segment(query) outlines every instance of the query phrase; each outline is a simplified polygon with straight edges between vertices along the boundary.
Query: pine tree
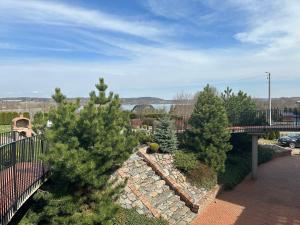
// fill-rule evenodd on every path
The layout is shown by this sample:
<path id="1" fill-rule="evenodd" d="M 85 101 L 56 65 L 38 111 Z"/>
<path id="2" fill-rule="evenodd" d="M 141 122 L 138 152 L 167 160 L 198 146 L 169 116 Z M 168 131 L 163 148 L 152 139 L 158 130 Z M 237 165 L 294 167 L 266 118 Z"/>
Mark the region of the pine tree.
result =
<path id="1" fill-rule="evenodd" d="M 178 144 L 177 137 L 171 120 L 169 116 L 162 116 L 164 117 L 160 118 L 159 122 L 155 130 L 154 135 L 154 140 L 159 144 L 161 152 L 169 153 L 174 151 L 177 150 Z"/>
<path id="2" fill-rule="evenodd" d="M 196 152 L 198 153 L 199 158 L 212 168 L 216 172 L 224 170 L 224 166 L 226 158 L 226 152 L 231 149 L 230 143 L 229 145 L 230 134 L 226 129 L 228 125 L 228 120 L 224 106 L 222 101 L 217 95 L 214 89 L 208 85 L 204 89 L 199 95 L 193 112 L 191 117 L 189 121 L 191 128 L 187 133 L 188 140 L 187 138 L 186 144 Z"/>
<path id="3" fill-rule="evenodd" d="M 229 123 L 232 125 L 261 125 L 262 121 L 257 118 L 256 111 L 256 105 L 254 101 L 245 93 L 241 91 L 239 91 L 236 95 L 228 86 L 227 88 L 221 95 L 222 99 L 224 103 L 225 107 L 228 117 Z"/>
<path id="4" fill-rule="evenodd" d="M 65 96 L 61 93 L 60 89 L 56 89 L 53 98 L 57 105 L 56 109 L 50 112 L 49 117 L 53 124 L 51 128 L 45 132 L 49 143 L 49 151 L 46 157 L 52 168 L 52 175 L 48 186 L 44 192 L 39 192 L 35 197 L 37 208 L 33 208 L 30 216 L 38 224 L 110 224 L 113 217 L 119 208 L 114 202 L 120 191 L 122 186 L 118 185 L 114 185 L 110 178 L 111 174 L 128 158 L 136 144 L 134 137 L 129 128 L 129 120 L 128 115 L 122 111 L 119 96 L 112 93 L 106 96 L 107 87 L 101 78 L 99 83 L 96 87 L 99 93 L 91 92 L 89 100 L 82 110 L 78 110 L 80 106 L 79 101 L 73 102 L 68 101 Z"/>

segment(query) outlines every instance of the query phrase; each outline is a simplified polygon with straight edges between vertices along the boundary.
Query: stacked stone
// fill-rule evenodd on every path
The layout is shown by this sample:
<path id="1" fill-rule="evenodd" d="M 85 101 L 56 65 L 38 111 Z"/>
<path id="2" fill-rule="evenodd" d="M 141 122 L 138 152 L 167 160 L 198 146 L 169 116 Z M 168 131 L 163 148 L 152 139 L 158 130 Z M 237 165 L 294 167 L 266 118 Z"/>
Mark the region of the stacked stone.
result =
<path id="1" fill-rule="evenodd" d="M 118 202 L 122 207 L 126 209 L 130 209 L 134 208 L 139 214 L 144 214 L 148 216 L 149 217 L 153 217 L 151 213 L 148 209 L 142 202 L 142 201 L 138 199 L 136 195 L 132 192 L 128 186 L 126 186 L 124 190 L 124 191 L 119 198 Z"/>
<path id="2" fill-rule="evenodd" d="M 193 202 L 197 203 L 199 202 L 206 197 L 208 191 L 210 191 L 203 188 L 198 188 L 187 182 L 186 177 L 174 166 L 173 162 L 173 158 L 171 154 L 161 154 L 155 153 L 157 154 L 152 154 L 148 156 L 159 165 L 164 172 L 164 175 L 169 177 L 173 179 L 185 192 L 187 194 L 193 199 Z"/>
<path id="3" fill-rule="evenodd" d="M 186 206 L 184 202 L 180 200 L 180 197 L 176 195 L 174 191 L 170 189 L 162 179 L 144 162 L 142 158 L 134 154 L 130 158 L 123 166 L 122 171 L 125 173 L 129 180 L 140 193 L 142 194 L 143 198 L 150 202 L 151 207 L 158 211 L 161 217 L 168 221 L 171 224 L 178 224 L 183 225 L 188 224 L 195 218 L 196 214 L 190 211 L 190 209 Z M 132 191 L 129 187 L 126 187 L 124 191 L 119 200 L 122 207 L 127 208 L 135 208 L 138 213 L 145 214 L 151 217 L 151 212 L 138 198 Z"/>

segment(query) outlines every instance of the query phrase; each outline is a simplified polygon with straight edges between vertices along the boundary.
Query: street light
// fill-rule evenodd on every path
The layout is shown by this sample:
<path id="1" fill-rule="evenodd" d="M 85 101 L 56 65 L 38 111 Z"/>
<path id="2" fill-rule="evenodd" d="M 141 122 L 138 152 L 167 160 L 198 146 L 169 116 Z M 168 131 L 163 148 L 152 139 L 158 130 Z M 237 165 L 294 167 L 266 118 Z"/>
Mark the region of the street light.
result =
<path id="1" fill-rule="evenodd" d="M 269 83 L 268 87 L 268 91 L 269 103 L 269 124 L 271 127 L 272 123 L 272 116 L 271 112 L 272 114 L 272 108 L 271 110 L 272 105 L 271 100 L 271 73 L 269 72 L 265 72 L 267 73 L 268 85 Z"/>

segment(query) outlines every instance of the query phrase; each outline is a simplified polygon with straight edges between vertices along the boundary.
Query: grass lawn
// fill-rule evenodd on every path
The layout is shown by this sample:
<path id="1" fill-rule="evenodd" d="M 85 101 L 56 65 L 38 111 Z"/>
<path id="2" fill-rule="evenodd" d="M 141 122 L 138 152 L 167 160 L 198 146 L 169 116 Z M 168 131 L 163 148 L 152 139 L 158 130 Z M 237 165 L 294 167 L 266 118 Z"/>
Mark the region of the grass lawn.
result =
<path id="1" fill-rule="evenodd" d="M 0 133 L 7 132 L 11 130 L 11 126 L 9 125 L 0 125 Z"/>

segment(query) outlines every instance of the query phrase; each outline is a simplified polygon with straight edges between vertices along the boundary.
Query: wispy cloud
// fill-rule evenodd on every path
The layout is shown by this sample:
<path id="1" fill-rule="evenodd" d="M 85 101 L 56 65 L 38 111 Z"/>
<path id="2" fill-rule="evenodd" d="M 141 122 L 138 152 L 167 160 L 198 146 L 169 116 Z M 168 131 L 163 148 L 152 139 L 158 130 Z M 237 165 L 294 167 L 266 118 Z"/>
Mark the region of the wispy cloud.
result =
<path id="1" fill-rule="evenodd" d="M 1 12 L 0 17 L 2 21 L 7 21 L 11 20 L 15 22 L 23 23 L 27 22 L 52 25 L 89 27 L 119 32 L 132 35 L 141 36 L 145 38 L 150 37 L 155 37 L 166 34 L 167 30 L 162 28 L 153 22 L 145 21 L 131 21 L 125 18 L 121 18 L 107 14 L 98 10 L 90 10 L 78 7 L 47 1 L 42 1 L 28 0 L 24 1 L 16 0 L 2 0 L 0 3 L 0 8 Z"/>
<path id="2" fill-rule="evenodd" d="M 255 96 L 265 96 L 264 85 L 265 78 L 264 71 L 271 71 L 275 80 L 287 79 L 286 86 L 300 80 L 298 73 L 300 42 L 299 30 L 300 18 L 298 14 L 300 3 L 295 0 L 286 1 L 282 0 L 225 0 L 221 2 L 216 0 L 202 1 L 198 0 L 182 1 L 160 0 L 149 0 L 147 4 L 141 3 L 150 12 L 138 21 L 129 19 L 124 16 L 111 15 L 99 9 L 92 10 L 66 3 L 56 3 L 48 1 L 32 1 L 0 0 L 0 26 L 10 29 L 0 31 L 0 50 L 16 46 L 28 52 L 28 57 L 19 57 L 17 51 L 10 52 L 14 57 L 6 58 L 6 54 L 0 54 L 0 66 L 1 74 L 14 75 L 6 79 L 7 84 L 15 83 L 25 75 L 33 82 L 36 91 L 50 95 L 55 86 L 62 86 L 72 97 L 88 93 L 98 76 L 104 76 L 114 91 L 126 96 L 152 95 L 170 98 L 180 91 L 196 91 L 209 82 L 222 88 L 228 85 L 236 85 L 236 80 L 261 75 L 260 83 L 238 82 L 239 86 Z M 287 90 L 277 89 L 276 95 L 297 95 L 297 88 Z M 213 33 L 214 40 L 194 35 L 201 32 Z M 21 36 L 23 42 L 14 39 L 15 36 Z M 26 28 L 21 27 L 24 23 Z M 33 93 L 31 89 L 28 93 Z"/>
<path id="3" fill-rule="evenodd" d="M 299 14 L 300 8 L 300 2 L 296 0 L 288 0 L 290 1 L 280 0 L 269 1 L 247 0 L 243 1 L 239 0 L 229 0 L 228 3 L 233 7 L 237 7 L 249 13 L 246 15 L 247 21 L 245 24 L 245 31 L 236 33 L 235 38 L 243 43 L 247 43 L 259 45 L 265 45 L 267 48 L 275 50 L 275 49 L 279 50 L 293 48 L 300 48 L 300 29 L 299 31 L 300 18 Z"/>
<path id="4" fill-rule="evenodd" d="M 148 0 L 143 3 L 145 7 L 149 10 L 155 15 L 180 22 L 183 20 L 189 23 L 199 27 L 211 24 L 220 20 L 221 18 L 212 10 L 211 10 L 209 6 L 202 1 L 196 0 L 190 0 L 186 1 L 178 0 Z M 200 31 L 194 30 L 194 31 L 188 30 L 195 34 Z M 199 33 L 203 34 L 203 31 Z"/>
<path id="5" fill-rule="evenodd" d="M 151 12 L 157 15 L 164 17 L 175 19 L 185 18 L 190 16 L 195 13 L 195 8 L 193 7 L 195 3 L 194 1 L 190 1 L 172 0 L 148 0 L 143 4 L 151 10 Z"/>

